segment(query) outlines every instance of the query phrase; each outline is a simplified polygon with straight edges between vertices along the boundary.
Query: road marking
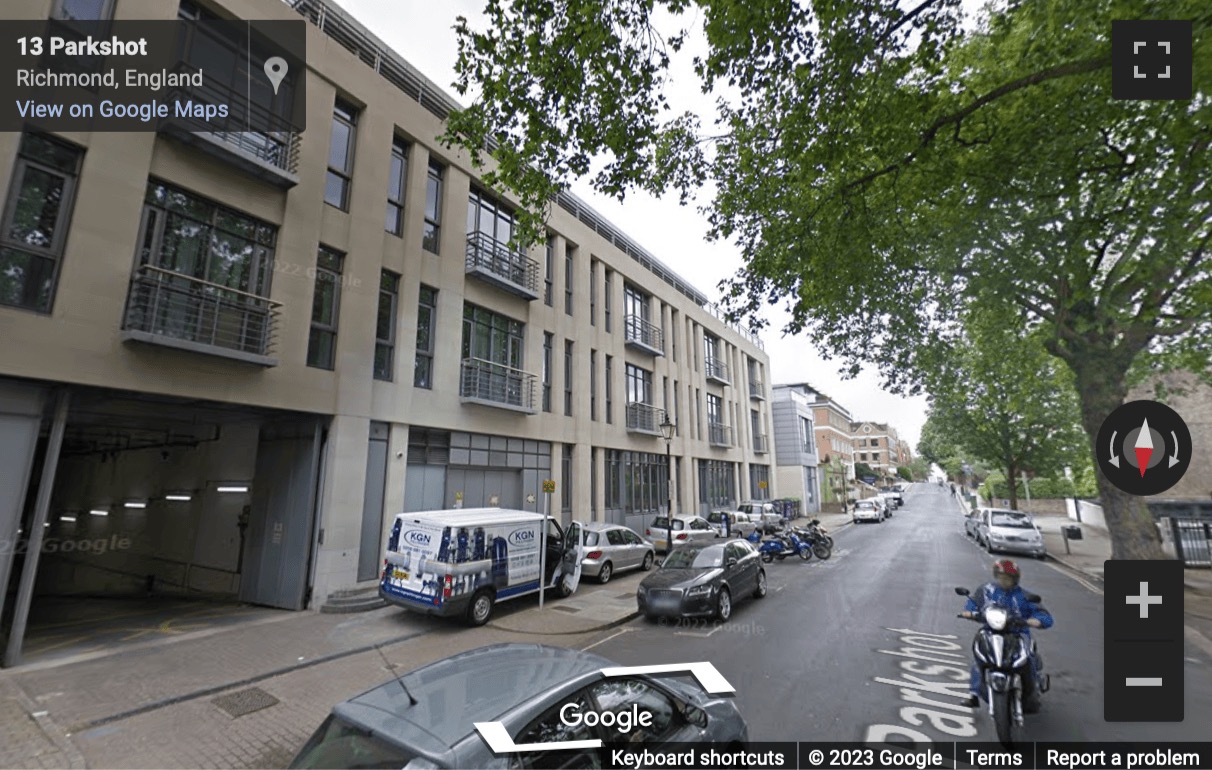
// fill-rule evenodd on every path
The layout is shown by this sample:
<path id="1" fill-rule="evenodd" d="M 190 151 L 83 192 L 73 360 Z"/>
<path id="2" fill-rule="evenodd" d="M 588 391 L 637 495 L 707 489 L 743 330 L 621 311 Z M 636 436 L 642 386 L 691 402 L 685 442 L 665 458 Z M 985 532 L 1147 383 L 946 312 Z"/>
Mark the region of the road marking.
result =
<path id="1" fill-rule="evenodd" d="M 613 634 L 585 647 L 581 648 L 581 651 L 587 651 L 610 640 L 627 633 L 633 629 L 624 628 Z"/>

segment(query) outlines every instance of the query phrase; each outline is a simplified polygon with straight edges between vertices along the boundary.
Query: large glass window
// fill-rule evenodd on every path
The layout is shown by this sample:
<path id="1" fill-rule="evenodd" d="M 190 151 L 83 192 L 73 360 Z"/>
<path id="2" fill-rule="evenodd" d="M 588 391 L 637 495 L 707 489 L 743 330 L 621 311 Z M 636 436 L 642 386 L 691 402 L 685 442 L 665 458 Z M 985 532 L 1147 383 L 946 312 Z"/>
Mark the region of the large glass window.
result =
<path id="1" fill-rule="evenodd" d="M 335 368 L 335 349 L 340 303 L 340 291 L 344 254 L 321 244 L 317 256 L 311 325 L 307 355 L 307 366 L 331 370 Z"/>
<path id="2" fill-rule="evenodd" d="M 710 425 L 724 425 L 723 409 L 723 405 L 721 397 L 711 394 L 707 394 L 707 409 L 708 421 Z"/>
<path id="3" fill-rule="evenodd" d="M 604 328 L 607 333 L 612 333 L 612 306 L 613 284 L 613 271 L 606 269 L 604 277 Z"/>
<path id="4" fill-rule="evenodd" d="M 381 275 L 378 310 L 376 321 L 376 343 L 374 367 L 374 378 L 389 381 L 393 379 L 396 332 L 398 305 L 399 275 L 387 270 L 382 270 Z"/>
<path id="5" fill-rule="evenodd" d="M 608 424 L 612 424 L 613 420 L 613 357 L 609 355 L 605 355 L 605 420 Z"/>
<path id="6" fill-rule="evenodd" d="M 624 289 L 624 315 L 631 316 L 650 322 L 650 303 L 648 295 L 629 284 L 625 284 Z"/>
<path id="7" fill-rule="evenodd" d="M 561 506 L 562 512 L 571 512 L 572 508 L 574 475 L 573 468 L 573 444 L 564 444 L 562 450 L 561 487 L 560 492 Z"/>
<path id="8" fill-rule="evenodd" d="M 523 364 L 523 323 L 469 303 L 464 304 L 462 355 L 464 359 L 473 358 L 520 370 Z"/>
<path id="9" fill-rule="evenodd" d="M 544 332 L 542 371 L 542 408 L 544 412 L 550 413 L 552 409 L 553 348 L 554 335 L 548 332 Z"/>
<path id="10" fill-rule="evenodd" d="M 409 144 L 397 136 L 393 141 L 389 169 L 389 178 L 386 208 L 385 230 L 397 236 L 402 236 L 404 227 L 404 210 L 408 168 Z"/>
<path id="11" fill-rule="evenodd" d="M 565 340 L 564 373 L 564 410 L 565 416 L 573 416 L 573 351 L 574 343 L 570 340 Z"/>
<path id="12" fill-rule="evenodd" d="M 347 102 L 338 97 L 334 106 L 328 160 L 328 167 L 324 195 L 325 203 L 348 212 L 353 162 L 357 113 L 357 109 Z"/>
<path id="13" fill-rule="evenodd" d="M 490 238 L 502 245 L 509 244 L 512 240 L 515 226 L 513 209 L 498 199 L 473 187 L 469 195 L 467 230 L 468 235 L 477 234 Z"/>
<path id="14" fill-rule="evenodd" d="M 418 315 L 416 341 L 416 356 L 414 366 L 414 386 L 431 390 L 433 383 L 433 364 L 436 330 L 436 300 L 437 290 L 423 284 L 419 291 Z"/>
<path id="15" fill-rule="evenodd" d="M 444 167 L 435 161 L 430 159 L 427 175 L 425 212 L 422 247 L 433 254 L 439 254 L 442 208 L 441 204 L 444 172 Z"/>
<path id="16" fill-rule="evenodd" d="M 590 355 L 590 417 L 591 421 L 597 421 L 597 395 L 598 391 L 597 380 L 597 351 L 591 348 Z"/>
<path id="17" fill-rule="evenodd" d="M 545 268 L 544 301 L 547 306 L 553 306 L 554 264 L 554 247 L 555 239 L 553 235 L 548 235 L 546 239 L 545 250 Z"/>
<path id="18" fill-rule="evenodd" d="M 596 326 L 597 308 L 597 274 L 598 260 L 591 260 L 589 273 L 590 281 L 589 291 L 590 303 L 590 322 L 591 326 Z"/>
<path id="19" fill-rule="evenodd" d="M 573 315 L 574 277 L 574 268 L 576 251 L 576 247 L 570 244 L 566 244 L 565 253 L 565 313 L 568 315 Z"/>
<path id="20" fill-rule="evenodd" d="M 631 403 L 652 404 L 652 372 L 629 363 L 627 363 L 626 370 L 627 402 Z"/>
<path id="21" fill-rule="evenodd" d="M 3 230 L 0 234 L 0 304 L 25 308 L 45 313 L 50 312 L 70 219 L 75 188 L 82 151 L 40 134 L 26 133 L 22 138 L 3 216 Z"/>
<path id="22" fill-rule="evenodd" d="M 632 513 L 650 513 L 658 511 L 667 504 L 669 476 L 667 458 L 665 454 L 606 449 L 604 459 L 605 481 L 605 507 Z"/>
<path id="23" fill-rule="evenodd" d="M 712 460 L 699 460 L 699 494 L 700 502 L 712 507 L 730 506 L 736 502 L 734 464 L 726 461 Z"/>
<path id="24" fill-rule="evenodd" d="M 750 464 L 750 499 L 755 500 L 762 500 L 769 499 L 770 495 L 769 484 L 769 465 Z"/>

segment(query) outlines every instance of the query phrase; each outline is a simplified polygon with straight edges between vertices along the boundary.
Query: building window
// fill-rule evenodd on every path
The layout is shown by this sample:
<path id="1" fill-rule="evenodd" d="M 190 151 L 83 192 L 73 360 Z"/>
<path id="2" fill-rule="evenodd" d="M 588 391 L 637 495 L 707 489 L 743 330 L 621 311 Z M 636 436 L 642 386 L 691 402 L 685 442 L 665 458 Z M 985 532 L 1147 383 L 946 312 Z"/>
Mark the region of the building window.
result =
<path id="1" fill-rule="evenodd" d="M 566 245 L 565 256 L 565 313 L 568 315 L 573 315 L 574 273 L 574 263 L 576 251 L 576 247 L 571 245 Z"/>
<path id="2" fill-rule="evenodd" d="M 667 458 L 664 454 L 607 449 L 604 458 L 605 482 L 605 508 L 617 510 L 632 514 L 654 513 L 663 509 L 669 501 L 668 485 L 669 475 Z"/>
<path id="3" fill-rule="evenodd" d="M 770 494 L 769 485 L 769 466 L 753 464 L 750 467 L 750 498 L 753 500 L 762 500 L 769 499 Z"/>
<path id="4" fill-rule="evenodd" d="M 0 304 L 24 308 L 46 313 L 50 312 L 70 219 L 82 151 L 39 134 L 26 133 L 22 135 L 19 153 L 14 169 L 0 235 Z"/>
<path id="5" fill-rule="evenodd" d="M 565 350 L 564 361 L 564 412 L 565 416 L 573 416 L 573 342 L 570 340 L 565 340 L 564 346 Z"/>
<path id="6" fill-rule="evenodd" d="M 800 417 L 800 428 L 802 443 L 802 452 L 810 454 L 814 452 L 814 433 L 812 423 L 807 417 Z"/>
<path id="7" fill-rule="evenodd" d="M 627 399 L 628 403 L 652 404 L 652 372 L 628 363 L 625 370 L 627 387 Z"/>
<path id="8" fill-rule="evenodd" d="M 612 395 L 613 389 L 612 385 L 613 375 L 613 357 L 609 355 L 605 355 L 605 419 L 608 424 L 613 424 L 613 402 Z"/>
<path id="9" fill-rule="evenodd" d="M 590 322 L 591 326 L 596 326 L 597 306 L 597 270 L 598 260 L 591 261 L 589 274 L 590 278 L 589 297 L 590 295 Z"/>
<path id="10" fill-rule="evenodd" d="M 553 235 L 548 235 L 546 239 L 545 252 L 545 280 L 544 301 L 547 306 L 553 306 L 554 264 L 554 249 L 555 239 Z"/>
<path id="11" fill-rule="evenodd" d="M 563 512 L 571 512 L 572 508 L 573 484 L 573 445 L 564 443 L 562 451 L 561 485 L 560 498 Z"/>
<path id="12" fill-rule="evenodd" d="M 552 391 L 553 347 L 554 334 L 544 331 L 542 371 L 542 409 L 549 414 L 552 410 Z"/>
<path id="13" fill-rule="evenodd" d="M 56 0 L 53 12 L 53 18 L 62 20 L 75 21 L 103 21 L 108 20 L 112 17 L 113 9 L 113 0 Z"/>
<path id="14" fill-rule="evenodd" d="M 353 163 L 356 129 L 357 109 L 343 100 L 338 98 L 335 103 L 333 115 L 324 198 L 326 203 L 344 211 L 348 211 Z"/>
<path id="15" fill-rule="evenodd" d="M 604 328 L 607 333 L 612 333 L 612 310 L 613 278 L 613 271 L 606 269 L 604 276 Z"/>
<path id="16" fill-rule="evenodd" d="M 340 291 L 344 254 L 322 244 L 318 250 L 315 274 L 315 286 L 306 364 L 312 367 L 330 370 L 335 368 L 335 349 L 340 301 Z"/>
<path id="17" fill-rule="evenodd" d="M 731 462 L 715 460 L 699 460 L 699 501 L 709 507 L 721 507 L 733 505 L 736 501 L 734 468 Z"/>
<path id="18" fill-rule="evenodd" d="M 464 359 L 476 359 L 518 370 L 523 366 L 523 326 L 521 322 L 466 302 L 464 308 L 462 355 Z"/>
<path id="19" fill-rule="evenodd" d="M 472 187 L 469 196 L 467 231 L 468 236 L 479 233 L 504 247 L 512 241 L 515 225 L 514 214 L 511 208 L 491 196 Z"/>
<path id="20" fill-rule="evenodd" d="M 407 182 L 407 177 L 409 146 L 405 140 L 395 137 L 393 143 L 390 160 L 388 193 L 387 197 L 385 227 L 386 231 L 398 236 L 402 236 L 404 227 L 404 207 Z"/>
<path id="21" fill-rule="evenodd" d="M 590 417 L 591 421 L 597 421 L 597 351 L 591 349 L 590 354 Z"/>
<path id="22" fill-rule="evenodd" d="M 721 397 L 709 393 L 707 396 L 707 406 L 708 422 L 714 426 L 724 424 L 723 407 L 723 403 Z"/>
<path id="23" fill-rule="evenodd" d="M 650 305 L 649 296 L 638 289 L 629 284 L 625 284 L 624 289 L 624 312 L 625 316 L 629 317 L 633 316 L 646 322 L 650 322 Z"/>
<path id="24" fill-rule="evenodd" d="M 442 209 L 441 204 L 444 170 L 444 166 L 430 159 L 426 187 L 426 196 L 424 224 L 422 245 L 425 250 L 435 254 L 439 254 Z"/>
<path id="25" fill-rule="evenodd" d="M 419 291 L 418 315 L 416 339 L 416 354 L 414 366 L 414 387 L 433 389 L 433 362 L 436 332 L 436 298 L 437 290 L 422 284 Z"/>
<path id="26" fill-rule="evenodd" d="M 673 414 L 671 418 L 675 425 L 675 435 L 680 435 L 680 402 L 678 384 L 677 380 L 673 381 Z"/>
<path id="27" fill-rule="evenodd" d="M 398 307 L 398 293 L 400 276 L 388 270 L 382 270 L 378 311 L 376 323 L 376 343 L 374 367 L 374 378 L 391 382 L 394 378 L 394 356 Z"/>

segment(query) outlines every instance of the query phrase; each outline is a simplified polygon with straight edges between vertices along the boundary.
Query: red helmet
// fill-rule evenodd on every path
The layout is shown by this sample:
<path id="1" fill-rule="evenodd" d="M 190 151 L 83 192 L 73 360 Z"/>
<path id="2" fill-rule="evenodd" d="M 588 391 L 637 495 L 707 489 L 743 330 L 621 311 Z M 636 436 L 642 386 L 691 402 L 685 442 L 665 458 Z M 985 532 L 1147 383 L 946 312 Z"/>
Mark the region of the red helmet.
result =
<path id="1" fill-rule="evenodd" d="M 1002 575 L 1006 575 L 1012 579 L 1016 586 L 1021 578 L 1021 571 L 1015 562 L 1009 559 L 1004 559 L 994 562 L 993 567 L 993 575 L 995 579 Z"/>

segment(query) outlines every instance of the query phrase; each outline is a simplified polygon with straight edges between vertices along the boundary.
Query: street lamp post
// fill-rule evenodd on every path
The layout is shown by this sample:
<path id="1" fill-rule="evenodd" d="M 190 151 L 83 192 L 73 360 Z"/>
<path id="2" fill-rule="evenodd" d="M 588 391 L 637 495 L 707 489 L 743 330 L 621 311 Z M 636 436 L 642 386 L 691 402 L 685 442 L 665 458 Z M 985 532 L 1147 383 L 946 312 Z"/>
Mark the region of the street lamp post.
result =
<path id="1" fill-rule="evenodd" d="M 660 426 L 661 433 L 666 443 L 667 471 L 667 523 L 668 527 L 666 557 L 672 552 L 673 542 L 672 479 L 671 444 L 676 426 L 670 420 L 667 411 Z"/>

